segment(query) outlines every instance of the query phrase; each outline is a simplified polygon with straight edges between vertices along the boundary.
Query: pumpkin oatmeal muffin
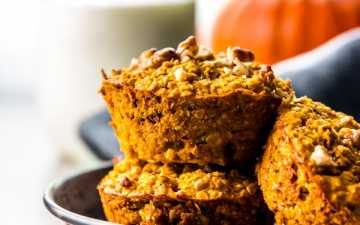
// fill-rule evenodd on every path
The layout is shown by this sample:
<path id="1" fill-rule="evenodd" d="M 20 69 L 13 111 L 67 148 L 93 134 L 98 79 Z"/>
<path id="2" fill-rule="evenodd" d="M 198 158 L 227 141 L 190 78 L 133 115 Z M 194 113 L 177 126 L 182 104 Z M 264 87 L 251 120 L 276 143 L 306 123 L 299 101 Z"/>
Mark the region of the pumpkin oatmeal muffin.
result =
<path id="1" fill-rule="evenodd" d="M 258 168 L 258 179 L 266 202 L 275 215 L 277 224 L 282 225 L 360 225 L 360 125 L 353 118 L 342 113 L 336 112 L 321 103 L 315 102 L 305 97 L 296 100 L 287 107 L 281 108 L 281 113 L 268 140 L 263 158 Z"/>
<path id="2" fill-rule="evenodd" d="M 98 187 L 105 214 L 109 221 L 126 225 L 134 224 L 149 225 L 160 225 L 175 224 L 188 225 L 192 224 L 250 225 L 256 224 L 260 225 L 273 224 L 272 218 L 269 214 L 257 184 L 256 179 L 243 177 L 235 170 L 226 170 L 217 166 L 201 166 L 192 164 L 172 164 L 150 163 L 133 159 L 127 159 L 114 165 L 114 169 L 102 180 Z"/>
<path id="3" fill-rule="evenodd" d="M 121 148 L 128 156 L 154 162 L 199 163 L 211 163 L 223 165 L 232 162 L 242 164 L 257 157 L 263 140 L 273 122 L 278 107 L 282 100 L 292 98 L 293 92 L 289 82 L 281 80 L 274 75 L 270 67 L 253 62 L 255 56 L 249 51 L 238 48 L 229 48 L 226 54 L 215 55 L 204 47 L 198 46 L 194 37 L 189 37 L 176 48 L 166 48 L 159 50 L 151 49 L 144 52 L 138 58 L 133 60 L 129 67 L 113 71 L 111 77 L 105 74 L 101 90 L 112 118 L 112 124 L 121 143 Z"/>

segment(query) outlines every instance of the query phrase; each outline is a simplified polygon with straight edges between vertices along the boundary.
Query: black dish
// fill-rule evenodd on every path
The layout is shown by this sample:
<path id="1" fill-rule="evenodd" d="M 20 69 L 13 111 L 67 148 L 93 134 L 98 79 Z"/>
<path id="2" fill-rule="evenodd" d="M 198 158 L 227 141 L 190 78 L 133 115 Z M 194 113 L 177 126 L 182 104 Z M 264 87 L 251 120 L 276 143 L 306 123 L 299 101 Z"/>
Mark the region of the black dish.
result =
<path id="1" fill-rule="evenodd" d="M 68 225 L 120 225 L 106 221 L 103 212 L 96 186 L 103 177 L 112 169 L 112 163 L 107 163 L 107 164 L 96 169 L 70 176 L 64 178 L 56 181 L 49 185 L 44 194 L 43 199 L 46 208 L 55 216 Z"/>
<path id="2" fill-rule="evenodd" d="M 70 176 L 64 178 L 56 181 L 49 185 L 44 194 L 43 199 L 46 208 L 55 216 L 69 225 L 112 225 L 115 223 L 106 222 L 104 217 L 96 187 L 99 182 L 107 173 L 112 167 L 111 163 L 107 163 L 107 164 L 96 169 Z"/>

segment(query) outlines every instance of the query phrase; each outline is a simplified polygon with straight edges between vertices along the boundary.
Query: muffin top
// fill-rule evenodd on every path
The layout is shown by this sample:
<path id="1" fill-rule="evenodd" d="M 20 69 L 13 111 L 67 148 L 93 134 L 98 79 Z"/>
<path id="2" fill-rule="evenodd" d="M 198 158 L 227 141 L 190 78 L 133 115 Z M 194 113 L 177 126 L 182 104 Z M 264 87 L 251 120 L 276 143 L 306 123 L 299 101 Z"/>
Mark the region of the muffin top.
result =
<path id="1" fill-rule="evenodd" d="M 250 198 L 256 198 L 258 190 L 257 184 L 254 178 L 249 179 L 241 175 L 235 170 L 227 169 L 217 166 L 189 164 L 172 164 L 148 163 L 135 159 L 129 158 L 114 164 L 114 168 L 100 184 L 98 188 L 104 188 L 104 192 L 111 194 L 120 195 L 127 197 L 140 197 L 146 195 L 151 195 L 155 197 L 160 197 L 165 196 L 169 198 L 178 199 L 213 200 L 217 200 L 246 201 Z"/>
<path id="2" fill-rule="evenodd" d="M 339 112 L 334 111 L 328 107 L 320 103 L 313 101 L 307 97 L 303 97 L 296 100 L 287 108 L 280 110 L 283 112 L 281 121 L 286 133 L 292 141 L 292 143 L 297 151 L 293 154 L 301 162 L 306 162 L 315 176 L 317 181 L 321 184 L 328 198 L 334 203 L 342 204 L 347 201 L 350 205 L 355 204 L 359 207 L 360 201 L 360 125 L 352 117 Z"/>
<path id="3" fill-rule="evenodd" d="M 227 49 L 226 53 L 220 53 L 216 55 L 209 50 L 202 46 L 197 44 L 195 37 L 191 36 L 178 45 L 177 49 L 171 48 L 165 48 L 158 50 L 154 49 L 150 49 L 141 53 L 139 57 L 133 59 L 130 66 L 119 70 L 113 70 L 110 78 L 104 73 L 104 81 L 118 86 L 127 86 L 142 91 L 148 91 L 157 96 L 177 97 L 225 95 L 240 90 L 261 95 L 269 95 L 278 98 L 288 97 L 293 95 L 290 83 L 277 78 L 269 65 L 264 65 L 254 62 L 254 53 L 237 47 Z"/>

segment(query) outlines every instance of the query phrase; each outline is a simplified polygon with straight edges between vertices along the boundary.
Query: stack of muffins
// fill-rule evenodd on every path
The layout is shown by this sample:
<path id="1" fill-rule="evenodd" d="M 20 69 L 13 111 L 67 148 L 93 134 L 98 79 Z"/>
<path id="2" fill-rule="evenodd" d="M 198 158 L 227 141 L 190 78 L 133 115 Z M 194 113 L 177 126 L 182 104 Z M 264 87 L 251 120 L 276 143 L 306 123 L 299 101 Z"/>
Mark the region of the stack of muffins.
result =
<path id="1" fill-rule="evenodd" d="M 149 49 L 132 61 L 129 67 L 112 71 L 111 77 L 104 73 L 101 91 L 112 117 L 112 125 L 120 142 L 126 158 L 115 161 L 113 170 L 101 181 L 98 187 L 107 220 L 125 225 L 136 224 L 149 225 L 182 224 L 262 225 L 273 224 L 273 210 L 278 224 L 359 224 L 340 219 L 346 217 L 357 221 L 359 210 L 359 158 L 358 149 L 354 143 L 354 132 L 360 131 L 358 124 L 349 116 L 346 123 L 348 146 L 347 150 L 328 150 L 319 142 L 306 144 L 306 149 L 317 148 L 316 153 L 309 150 L 297 150 L 304 155 L 291 152 L 296 144 L 303 145 L 296 140 L 314 133 L 311 129 L 316 129 L 317 124 L 321 125 L 322 117 L 315 114 L 330 114 L 341 119 L 344 116 L 308 99 L 296 99 L 290 83 L 276 77 L 269 66 L 256 63 L 252 52 L 239 48 L 228 48 L 226 53 L 214 54 L 209 50 L 197 44 L 195 38 L 191 36 L 181 43 L 177 48 Z M 335 196 L 337 203 L 342 198 L 350 198 L 350 206 L 338 213 L 338 217 L 333 220 L 334 204 L 327 202 L 321 188 L 303 185 L 307 182 L 315 182 L 314 173 L 330 170 L 340 173 L 344 171 L 349 175 L 336 182 L 345 185 L 344 194 Z M 310 131 L 299 136 L 290 130 L 306 128 L 307 112 L 298 112 L 305 104 L 314 115 Z M 356 166 L 339 169 L 328 169 L 339 165 L 336 160 L 326 165 L 321 165 L 324 155 L 330 158 L 335 155 L 344 160 L 343 164 Z M 300 198 L 313 203 L 313 209 L 303 210 L 297 206 Z M 323 197 L 322 209 L 328 210 L 326 215 L 319 217 L 321 210 L 316 209 L 318 196 Z M 264 160 L 257 162 L 262 155 L 262 147 L 267 139 Z M 320 222 L 308 223 L 301 218 L 310 219 L 311 215 Z M 280 111 L 280 115 L 269 139 L 268 136 Z M 306 179 L 296 173 L 307 172 Z M 332 127 L 331 121 L 322 125 Z M 324 182 L 333 183 L 325 178 Z M 263 193 L 258 185 L 258 179 L 261 186 Z M 256 162 L 259 168 L 255 171 Z M 296 116 L 301 117 L 298 122 Z M 316 193 L 312 194 L 312 187 Z"/>

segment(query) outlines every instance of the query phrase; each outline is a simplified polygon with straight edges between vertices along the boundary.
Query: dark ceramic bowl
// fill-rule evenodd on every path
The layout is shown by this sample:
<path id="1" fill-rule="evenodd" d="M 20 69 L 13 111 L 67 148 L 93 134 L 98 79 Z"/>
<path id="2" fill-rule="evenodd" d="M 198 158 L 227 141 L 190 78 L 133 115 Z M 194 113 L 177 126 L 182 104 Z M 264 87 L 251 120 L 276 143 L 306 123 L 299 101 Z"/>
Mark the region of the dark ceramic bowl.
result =
<path id="1" fill-rule="evenodd" d="M 99 182 L 107 173 L 112 168 L 112 164 L 109 163 L 96 169 L 70 176 L 64 178 L 54 182 L 47 189 L 43 197 L 43 200 L 47 209 L 55 216 L 69 225 L 116 225 L 113 223 L 105 221 L 98 193 L 96 187 Z"/>
<path id="2" fill-rule="evenodd" d="M 100 201 L 96 187 L 102 177 L 104 177 L 111 168 L 111 163 L 109 163 L 96 169 L 63 178 L 54 182 L 47 188 L 43 197 L 44 204 L 49 211 L 58 218 L 67 224 L 76 225 L 114 225 L 114 223 L 106 222 L 102 210 Z"/>

